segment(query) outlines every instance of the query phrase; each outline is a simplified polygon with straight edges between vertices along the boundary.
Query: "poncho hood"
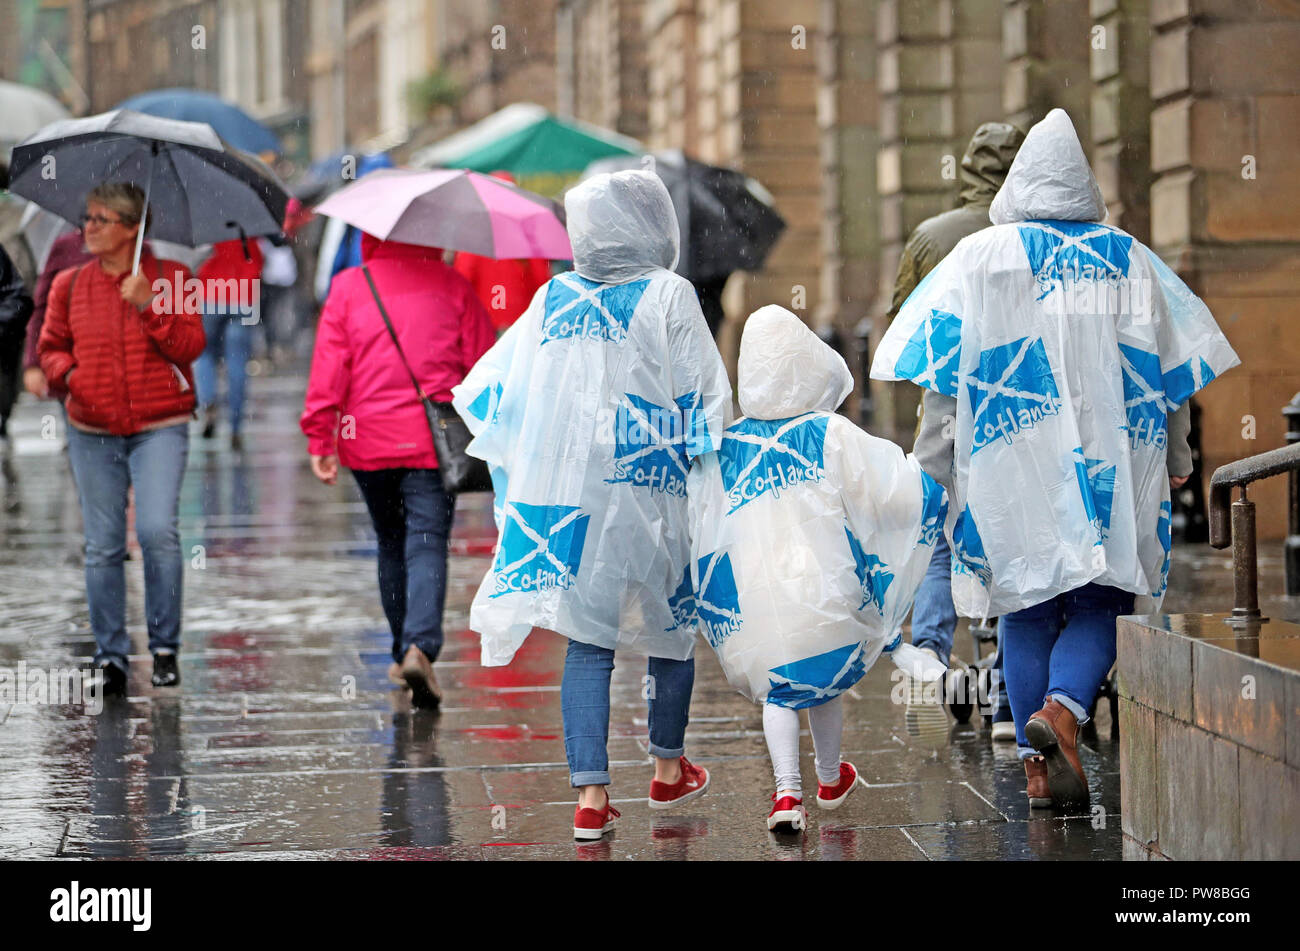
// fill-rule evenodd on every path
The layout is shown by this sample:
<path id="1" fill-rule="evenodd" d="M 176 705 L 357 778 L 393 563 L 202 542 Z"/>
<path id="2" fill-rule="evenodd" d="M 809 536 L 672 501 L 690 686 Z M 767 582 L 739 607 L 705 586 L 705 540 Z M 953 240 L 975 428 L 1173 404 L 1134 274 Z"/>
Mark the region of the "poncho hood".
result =
<path id="1" fill-rule="evenodd" d="M 661 179 L 650 171 L 628 170 L 594 176 L 571 189 L 565 196 L 567 227 L 573 250 L 574 268 L 580 276 L 596 282 L 618 284 L 636 280 L 656 269 L 672 270 L 677 262 L 679 251 L 679 229 L 676 214 L 669 194 Z"/>
<path id="2" fill-rule="evenodd" d="M 1106 220 L 1107 212 L 1101 193 L 1070 118 L 1064 110 L 1054 109 L 1029 130 L 991 206 L 989 217 L 994 225 L 1039 219 L 1100 222 Z"/>
<path id="3" fill-rule="evenodd" d="M 793 313 L 777 305 L 767 305 L 754 312 L 745 324 L 738 359 L 739 401 L 742 413 L 747 417 L 767 420 L 788 418 L 814 411 L 833 413 L 852 391 L 853 378 L 843 358 L 823 342 Z"/>

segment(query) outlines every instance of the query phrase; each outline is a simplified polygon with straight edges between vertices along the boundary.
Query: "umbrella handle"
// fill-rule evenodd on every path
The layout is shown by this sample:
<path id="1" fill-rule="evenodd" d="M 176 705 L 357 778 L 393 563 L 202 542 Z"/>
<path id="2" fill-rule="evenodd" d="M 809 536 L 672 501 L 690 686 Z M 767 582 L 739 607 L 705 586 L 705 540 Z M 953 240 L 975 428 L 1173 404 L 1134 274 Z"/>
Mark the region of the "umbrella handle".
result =
<path id="1" fill-rule="evenodd" d="M 135 245 L 132 270 L 132 274 L 138 274 L 143 242 L 148 215 L 154 165 L 158 151 L 158 145 L 155 140 L 151 145 L 151 160 L 149 165 L 145 191 L 145 199 Z"/>

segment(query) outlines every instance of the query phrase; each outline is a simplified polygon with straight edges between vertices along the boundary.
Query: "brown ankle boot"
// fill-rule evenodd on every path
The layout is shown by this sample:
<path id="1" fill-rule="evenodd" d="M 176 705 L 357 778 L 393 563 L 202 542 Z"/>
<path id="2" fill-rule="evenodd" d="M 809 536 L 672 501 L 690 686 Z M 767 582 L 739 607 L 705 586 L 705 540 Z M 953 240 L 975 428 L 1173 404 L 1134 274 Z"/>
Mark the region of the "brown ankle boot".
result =
<path id="1" fill-rule="evenodd" d="M 441 701 L 441 693 L 435 679 L 431 662 L 418 647 L 413 646 L 408 649 L 401 666 L 401 674 L 412 692 L 412 702 L 414 706 L 428 709 L 437 708 Z"/>
<path id="2" fill-rule="evenodd" d="M 1074 714 L 1053 698 L 1043 708 L 1032 715 L 1025 727 L 1026 740 L 1046 759 L 1047 780 L 1051 795 L 1056 805 L 1067 808 L 1087 808 L 1089 801 L 1088 785 L 1077 752 L 1078 724 Z"/>
<path id="3" fill-rule="evenodd" d="M 1048 783 L 1048 774 L 1046 762 L 1042 755 L 1028 757 L 1023 760 L 1026 775 L 1027 785 L 1026 791 L 1030 808 L 1049 808 L 1053 805 Z"/>

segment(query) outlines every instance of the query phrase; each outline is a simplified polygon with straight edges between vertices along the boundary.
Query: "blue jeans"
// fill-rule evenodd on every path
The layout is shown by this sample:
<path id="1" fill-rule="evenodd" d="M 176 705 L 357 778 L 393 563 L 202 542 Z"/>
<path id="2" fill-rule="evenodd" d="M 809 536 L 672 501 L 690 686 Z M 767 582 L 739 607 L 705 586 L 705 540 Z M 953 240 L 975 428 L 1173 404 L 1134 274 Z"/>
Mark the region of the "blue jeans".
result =
<path id="1" fill-rule="evenodd" d="M 561 701 L 566 751 L 573 787 L 610 784 L 607 745 L 610 707 L 610 686 L 615 651 L 569 639 L 561 690 Z M 650 753 L 656 757 L 670 759 L 682 756 L 694 678 L 694 659 L 680 661 L 651 657 L 648 661 L 648 678 L 643 689 L 648 701 Z"/>
<path id="2" fill-rule="evenodd" d="M 1023 731 L 1029 717 L 1053 697 L 1084 723 L 1100 686 L 1116 657 L 1116 618 L 1133 611 L 1135 595 L 1117 588 L 1090 583 L 1042 603 L 1002 617 L 999 622 L 999 632 L 1004 644 L 1005 682 L 1011 705 L 1021 758 L 1035 753 L 1026 740 Z"/>
<path id="3" fill-rule="evenodd" d="M 454 510 L 454 498 L 444 492 L 438 470 L 397 468 L 368 471 L 352 470 L 364 498 L 378 539 L 378 575 L 381 603 L 392 633 L 392 659 L 400 663 L 410 647 L 416 646 L 432 661 L 436 660 L 443 643 L 442 621 L 446 590 L 448 541 Z"/>
<path id="4" fill-rule="evenodd" d="M 216 402 L 218 389 L 216 363 L 224 355 L 227 378 L 227 405 L 232 433 L 239 433 L 244 409 L 251 326 L 243 324 L 243 314 L 212 311 L 204 311 L 203 320 L 207 343 L 204 350 L 194 364 L 196 395 L 200 406 L 207 408 Z"/>
<path id="5" fill-rule="evenodd" d="M 942 531 L 915 599 L 912 617 L 912 645 L 919 649 L 930 648 L 946 665 L 951 654 L 957 618 L 952 597 L 950 551 Z"/>
<path id="6" fill-rule="evenodd" d="M 997 633 L 996 650 L 992 673 L 990 679 L 990 694 L 989 701 L 992 708 L 992 722 L 1008 722 L 1013 720 L 1005 679 L 1005 636 L 999 628 Z"/>
<path id="7" fill-rule="evenodd" d="M 130 642 L 125 625 L 126 603 L 125 574 L 128 486 L 135 486 L 135 529 L 143 554 L 146 617 L 150 652 L 178 651 L 180 643 L 183 571 L 177 521 L 180 487 L 188 456 L 188 423 L 182 423 L 125 437 L 87 433 L 68 426 L 69 454 L 80 499 L 86 541 L 85 574 L 90 621 L 97 645 L 95 664 L 109 662 L 127 670 Z"/>

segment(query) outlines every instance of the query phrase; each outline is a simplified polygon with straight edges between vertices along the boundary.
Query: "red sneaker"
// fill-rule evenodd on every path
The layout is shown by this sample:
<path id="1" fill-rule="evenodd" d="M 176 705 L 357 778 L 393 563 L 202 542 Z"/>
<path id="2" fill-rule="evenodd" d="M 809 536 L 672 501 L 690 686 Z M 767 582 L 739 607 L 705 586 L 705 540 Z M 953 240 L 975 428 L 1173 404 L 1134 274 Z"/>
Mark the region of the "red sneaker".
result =
<path id="1" fill-rule="evenodd" d="M 826 810 L 833 810 L 839 807 L 856 787 L 858 783 L 858 772 L 852 763 L 840 762 L 840 777 L 838 783 L 828 786 L 819 782 L 816 801 L 819 807 Z"/>
<path id="2" fill-rule="evenodd" d="M 683 755 L 680 759 L 681 776 L 676 784 L 669 784 L 652 780 L 648 805 L 654 809 L 666 809 L 702 795 L 708 787 L 710 776 L 707 770 L 691 764 Z"/>
<path id="3" fill-rule="evenodd" d="M 595 809 L 579 807 L 575 809 L 574 826 L 574 840 L 599 840 L 606 833 L 613 829 L 620 814 L 609 802 L 608 797 L 604 809 Z"/>
<path id="4" fill-rule="evenodd" d="M 801 800 L 792 796 L 784 796 L 778 800 L 775 792 L 771 797 L 774 805 L 767 820 L 768 831 L 787 832 L 801 832 L 807 827 L 807 814 L 805 809 L 802 805 Z"/>

